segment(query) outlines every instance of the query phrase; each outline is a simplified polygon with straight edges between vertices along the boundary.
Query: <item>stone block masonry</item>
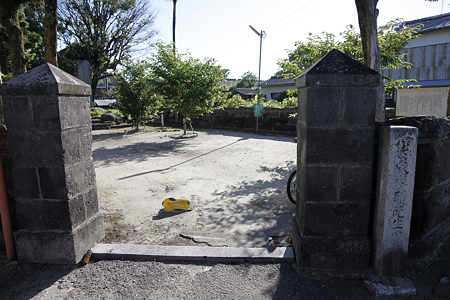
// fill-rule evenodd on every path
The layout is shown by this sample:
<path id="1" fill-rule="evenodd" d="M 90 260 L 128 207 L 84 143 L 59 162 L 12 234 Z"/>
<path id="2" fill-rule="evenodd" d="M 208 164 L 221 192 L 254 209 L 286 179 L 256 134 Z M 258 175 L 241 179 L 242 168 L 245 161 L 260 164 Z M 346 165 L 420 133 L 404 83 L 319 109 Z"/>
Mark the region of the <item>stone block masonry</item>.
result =
<path id="1" fill-rule="evenodd" d="M 410 126 L 384 126 L 380 128 L 379 141 L 378 172 L 374 218 L 373 245 L 373 264 L 379 276 L 388 277 L 404 277 L 408 250 L 412 209 L 417 150 L 417 143 L 418 129 Z"/>
<path id="2" fill-rule="evenodd" d="M 436 257 L 445 245 L 444 241 L 450 237 L 450 118 L 440 118 L 428 116 L 419 116 L 415 117 L 410 117 L 393 119 L 387 122 L 389 125 L 398 125 L 413 126 L 419 129 L 417 156 L 412 214 L 411 220 L 410 239 L 408 254 L 410 261 L 415 261 L 428 256 L 428 259 Z"/>
<path id="3" fill-rule="evenodd" d="M 217 109 L 212 113 L 201 116 L 193 120 L 194 129 L 198 127 L 214 128 L 248 132 L 254 132 L 256 129 L 256 117 L 254 117 L 254 107 L 241 107 L 239 108 L 231 108 Z M 297 112 L 297 108 L 293 107 L 283 108 L 275 108 L 265 107 L 263 111 L 263 116 L 259 118 L 258 132 L 262 134 L 284 135 L 289 136 L 295 136 L 296 126 L 296 118 L 290 117 L 289 116 Z M 173 116 L 170 113 L 170 109 L 164 109 L 164 118 L 165 124 L 173 124 L 175 120 Z M 182 114 L 178 118 L 183 119 Z"/>
<path id="4" fill-rule="evenodd" d="M 298 264 L 301 269 L 316 269 L 349 270 L 362 269 L 369 266 L 371 242 L 369 237 L 373 162 L 373 152 L 375 125 L 375 108 L 376 88 L 380 80 L 380 74 L 365 66 L 336 50 L 332 50 L 296 80 L 298 91 L 298 121 L 297 126 L 298 152 L 297 200 L 296 213 L 294 217 L 292 238 Z"/>
<path id="5" fill-rule="evenodd" d="M 92 146 L 91 125 L 89 104 L 90 86 L 50 64 L 44 64 L 26 73 L 14 78 L 0 86 L 0 92 L 3 96 L 5 119 L 8 130 L 8 143 L 13 163 L 12 175 L 15 195 L 18 229 L 15 233 L 17 252 L 19 262 L 66 264 L 76 264 L 81 260 L 85 252 L 104 236 L 103 219 L 99 211 L 94 164 L 91 154 Z"/>

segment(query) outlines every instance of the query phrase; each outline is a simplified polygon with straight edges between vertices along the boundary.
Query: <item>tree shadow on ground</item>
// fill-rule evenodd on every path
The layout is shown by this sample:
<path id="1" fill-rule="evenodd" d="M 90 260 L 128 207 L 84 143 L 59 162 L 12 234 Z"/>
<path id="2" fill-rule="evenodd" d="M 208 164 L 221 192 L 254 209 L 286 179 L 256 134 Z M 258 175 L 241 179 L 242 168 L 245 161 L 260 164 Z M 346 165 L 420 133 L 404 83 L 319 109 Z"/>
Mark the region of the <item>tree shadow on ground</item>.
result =
<path id="1" fill-rule="evenodd" d="M 289 200 L 286 193 L 286 183 L 291 170 L 285 167 L 277 167 L 273 168 L 261 167 L 259 173 L 268 172 L 272 175 L 267 180 L 243 181 L 240 185 L 232 186 L 227 186 L 226 191 L 216 191 L 212 197 L 215 199 L 213 203 L 203 201 L 197 208 L 201 215 L 198 221 L 199 226 L 197 235 L 208 234 L 212 237 L 217 234 L 223 234 L 236 239 L 236 243 L 244 245 L 249 242 L 255 241 L 259 246 L 262 241 L 267 241 L 266 246 L 270 246 L 270 242 L 276 237 L 290 236 L 291 230 L 292 215 L 295 211 L 295 206 Z"/>
<path id="2" fill-rule="evenodd" d="M 171 140 L 159 143 L 157 142 L 147 142 L 149 143 L 142 142 L 131 144 L 118 148 L 108 148 L 104 147 L 98 148 L 92 151 L 92 155 L 94 160 L 98 166 L 107 166 L 113 164 L 122 164 L 130 162 L 143 162 L 152 157 L 159 157 L 163 158 L 170 155 L 176 155 L 177 152 L 182 151 L 182 149 L 186 144 L 185 140 Z"/>
<path id="3" fill-rule="evenodd" d="M 155 132 L 138 132 L 132 133 L 128 132 L 110 133 L 102 135 L 95 135 L 93 138 L 94 142 L 101 142 L 110 141 L 113 147 L 101 147 L 97 148 L 92 151 L 93 158 L 98 166 L 107 166 L 111 164 L 121 164 L 131 162 L 142 162 L 152 157 L 159 157 L 163 158 L 172 155 L 177 155 L 190 147 L 199 143 L 192 139 L 172 139 L 161 141 L 141 142 L 129 144 L 122 147 L 114 147 L 115 141 L 141 134 L 151 134 Z M 217 148 L 175 165 L 162 170 L 166 170 L 173 167 L 199 158 L 247 139 L 249 137 L 243 137 L 238 133 L 233 132 L 229 133 L 225 131 L 215 131 L 211 134 L 217 134 L 217 132 L 222 135 L 238 137 L 239 140 Z M 207 131 L 202 133 L 207 135 L 212 133 Z M 269 140 L 277 137 L 268 137 Z M 264 138 L 257 136 L 251 138 Z M 150 172 L 156 172 L 160 170 L 154 170 Z M 136 175 L 136 176 L 145 174 L 146 173 Z"/>

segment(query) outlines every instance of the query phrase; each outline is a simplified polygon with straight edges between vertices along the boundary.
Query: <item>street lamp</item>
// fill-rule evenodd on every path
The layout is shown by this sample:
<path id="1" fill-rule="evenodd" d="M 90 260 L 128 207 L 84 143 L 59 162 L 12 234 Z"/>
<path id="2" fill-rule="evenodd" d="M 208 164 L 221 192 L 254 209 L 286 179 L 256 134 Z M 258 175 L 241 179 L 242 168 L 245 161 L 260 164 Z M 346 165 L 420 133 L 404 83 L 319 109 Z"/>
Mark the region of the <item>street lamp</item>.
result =
<path id="1" fill-rule="evenodd" d="M 255 28 L 250 25 L 249 26 L 260 38 L 260 46 L 259 63 L 258 87 L 258 111 L 260 108 L 260 84 L 261 66 L 261 62 L 262 44 L 262 38 L 264 38 L 266 37 L 266 33 L 263 31 L 258 32 Z M 258 124 L 259 114 L 256 113 L 257 110 L 255 108 L 255 114 L 257 118 L 256 131 L 257 134 L 258 132 Z"/>

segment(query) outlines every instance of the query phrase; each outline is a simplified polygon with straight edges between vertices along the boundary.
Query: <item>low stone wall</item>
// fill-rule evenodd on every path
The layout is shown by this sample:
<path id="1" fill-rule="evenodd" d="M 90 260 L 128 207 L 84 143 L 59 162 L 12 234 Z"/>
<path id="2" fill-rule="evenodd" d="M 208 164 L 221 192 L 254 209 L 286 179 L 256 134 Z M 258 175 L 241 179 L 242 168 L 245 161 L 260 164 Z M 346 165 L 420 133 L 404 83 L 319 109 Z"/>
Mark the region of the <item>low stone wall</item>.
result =
<path id="1" fill-rule="evenodd" d="M 414 193 L 411 224 L 409 254 L 410 257 L 423 257 L 439 248 L 439 244 L 448 236 L 450 236 L 450 118 L 422 117 L 395 118 L 386 123 L 396 125 L 404 125 L 418 127 L 419 133 Z"/>
<path id="2" fill-rule="evenodd" d="M 211 128 L 226 129 L 238 131 L 256 131 L 256 117 L 254 117 L 254 107 L 241 107 L 239 108 L 234 108 L 216 109 L 213 113 L 204 115 L 192 121 L 194 128 L 197 126 Z M 264 108 L 263 115 L 258 121 L 258 132 L 266 134 L 281 134 L 295 137 L 296 133 L 296 118 L 289 118 L 289 115 L 297 113 L 297 107 L 291 107 L 289 108 Z M 174 116 L 170 116 L 170 109 L 164 109 L 164 118 L 165 124 L 173 124 L 175 120 Z M 181 125 L 183 116 L 179 116 L 179 122 Z"/>

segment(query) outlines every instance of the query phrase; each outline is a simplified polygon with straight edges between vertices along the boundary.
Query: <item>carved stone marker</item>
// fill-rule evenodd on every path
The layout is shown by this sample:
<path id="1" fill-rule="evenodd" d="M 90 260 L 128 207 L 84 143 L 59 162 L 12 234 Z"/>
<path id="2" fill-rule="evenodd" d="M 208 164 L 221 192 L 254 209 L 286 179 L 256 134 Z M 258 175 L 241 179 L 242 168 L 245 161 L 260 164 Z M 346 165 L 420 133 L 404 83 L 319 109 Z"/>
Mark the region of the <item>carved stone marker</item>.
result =
<path id="1" fill-rule="evenodd" d="M 8 129 L 8 142 L 13 162 L 13 179 L 18 225 L 18 230 L 15 234 L 17 253 L 19 262 L 66 264 L 76 264 L 81 260 L 85 252 L 104 236 L 103 218 L 98 209 L 98 203 L 95 172 L 92 156 L 92 143 L 89 101 L 90 86 L 50 64 L 44 64 L 16 77 L 0 86 L 0 92 L 3 96 L 5 118 Z"/>
<path id="2" fill-rule="evenodd" d="M 297 200 L 296 213 L 294 217 L 292 238 L 298 264 L 300 268 L 311 268 L 340 270 L 345 269 L 361 269 L 369 266 L 371 242 L 369 237 L 372 176 L 375 122 L 375 109 L 376 89 L 380 81 L 380 74 L 336 50 L 333 50 L 295 80 L 298 90 L 298 112 L 297 135 L 298 152 Z"/>
<path id="3" fill-rule="evenodd" d="M 414 187 L 417 150 L 418 128 L 409 126 L 382 126 L 379 132 L 379 148 L 377 192 L 375 208 L 373 242 L 373 264 L 379 276 L 388 277 L 404 277 L 408 250 Z"/>

